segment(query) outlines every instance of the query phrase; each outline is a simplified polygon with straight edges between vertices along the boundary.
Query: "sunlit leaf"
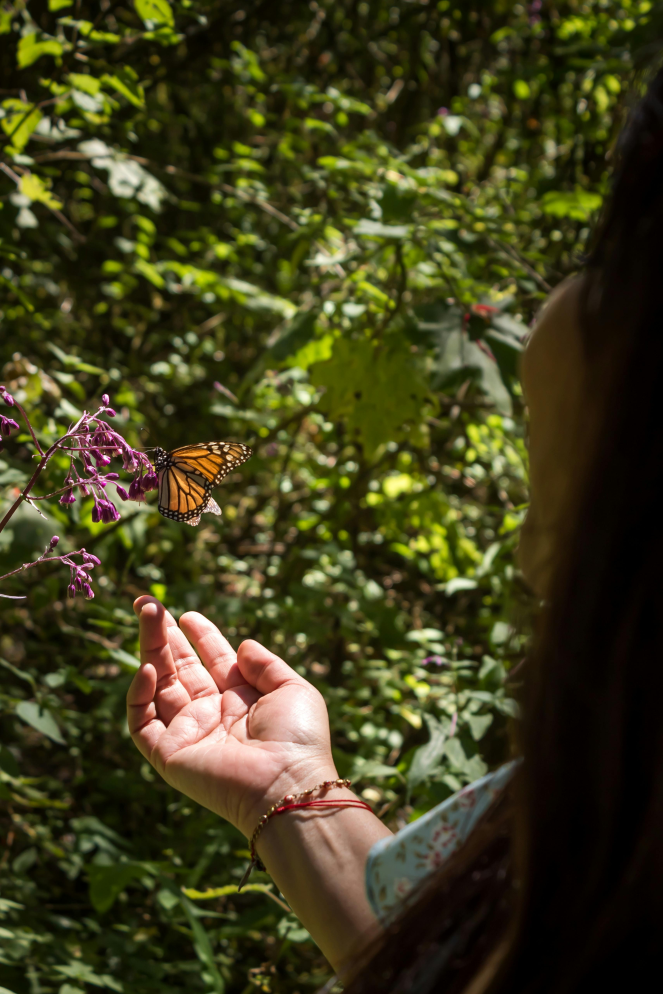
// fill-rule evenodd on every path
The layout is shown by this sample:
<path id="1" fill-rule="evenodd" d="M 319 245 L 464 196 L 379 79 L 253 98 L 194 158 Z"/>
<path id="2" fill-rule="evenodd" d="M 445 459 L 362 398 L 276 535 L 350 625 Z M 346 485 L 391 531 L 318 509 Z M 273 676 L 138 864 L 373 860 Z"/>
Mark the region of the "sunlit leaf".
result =
<path id="1" fill-rule="evenodd" d="M 162 25 L 172 26 L 174 23 L 174 17 L 173 12 L 168 0 L 135 0 L 135 10 L 149 29 Z"/>
<path id="2" fill-rule="evenodd" d="M 64 47 L 61 42 L 53 38 L 44 38 L 35 33 L 24 35 L 19 42 L 17 55 L 19 68 L 25 68 L 31 65 L 40 58 L 45 55 L 49 55 L 57 57 L 62 55 L 64 51 Z"/>
<path id="3" fill-rule="evenodd" d="M 601 206 L 602 196 L 597 193 L 578 189 L 572 192 L 550 191 L 544 194 L 542 200 L 542 208 L 544 213 L 558 217 L 567 217 L 574 220 L 584 221 Z"/>
<path id="4" fill-rule="evenodd" d="M 54 742 L 60 745 L 66 744 L 58 725 L 50 711 L 41 708 L 36 702 L 28 701 L 21 701 L 15 707 L 15 714 L 23 721 Z"/>

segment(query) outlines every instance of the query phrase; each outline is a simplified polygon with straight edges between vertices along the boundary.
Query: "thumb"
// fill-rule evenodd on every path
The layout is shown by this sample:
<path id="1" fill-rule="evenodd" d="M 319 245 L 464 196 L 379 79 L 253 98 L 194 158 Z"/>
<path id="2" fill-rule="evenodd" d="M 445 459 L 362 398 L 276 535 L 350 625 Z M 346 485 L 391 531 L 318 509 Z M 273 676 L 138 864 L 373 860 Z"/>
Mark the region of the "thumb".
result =
<path id="1" fill-rule="evenodd" d="M 287 684 L 302 684 L 306 682 L 283 660 L 254 640 L 250 639 L 241 643 L 237 652 L 237 664 L 240 671 L 245 680 L 263 694 L 267 694 L 274 691 Z"/>

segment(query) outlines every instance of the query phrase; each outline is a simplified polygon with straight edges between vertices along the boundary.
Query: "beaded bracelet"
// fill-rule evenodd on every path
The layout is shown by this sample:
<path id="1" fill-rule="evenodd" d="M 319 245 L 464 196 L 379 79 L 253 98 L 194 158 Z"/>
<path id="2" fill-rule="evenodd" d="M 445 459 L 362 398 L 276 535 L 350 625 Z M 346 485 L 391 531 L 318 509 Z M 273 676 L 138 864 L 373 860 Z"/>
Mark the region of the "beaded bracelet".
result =
<path id="1" fill-rule="evenodd" d="M 367 803 L 354 798 L 335 801 L 320 798 L 307 801 L 297 802 L 298 798 L 308 797 L 317 790 L 326 790 L 334 788 L 350 787 L 352 782 L 348 779 L 340 779 L 325 781 L 306 790 L 295 794 L 287 794 L 281 800 L 274 803 L 260 818 L 250 840 L 250 850 L 251 860 L 243 877 L 238 886 L 238 893 L 247 882 L 254 867 L 262 871 L 266 869 L 259 857 L 256 850 L 257 841 L 262 831 L 269 820 L 276 815 L 289 811 L 313 807 L 355 807 L 373 811 Z"/>

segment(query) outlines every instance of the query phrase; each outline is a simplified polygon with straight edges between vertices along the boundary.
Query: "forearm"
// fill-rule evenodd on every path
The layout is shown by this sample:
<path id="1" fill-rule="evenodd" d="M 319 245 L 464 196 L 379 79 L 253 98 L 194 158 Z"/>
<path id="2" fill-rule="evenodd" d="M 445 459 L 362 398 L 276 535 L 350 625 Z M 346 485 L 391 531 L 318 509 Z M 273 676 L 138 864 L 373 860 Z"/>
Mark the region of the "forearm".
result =
<path id="1" fill-rule="evenodd" d="M 298 917 L 313 937 L 334 968 L 339 971 L 350 966 L 355 955 L 380 927 L 367 901 L 365 886 L 365 866 L 369 851 L 375 842 L 392 833 L 370 812 L 359 808 L 329 808 L 285 813 L 271 819 L 260 838 L 258 848 L 261 860 Z M 355 798 L 351 790 L 341 789 L 329 795 L 330 799 Z"/>

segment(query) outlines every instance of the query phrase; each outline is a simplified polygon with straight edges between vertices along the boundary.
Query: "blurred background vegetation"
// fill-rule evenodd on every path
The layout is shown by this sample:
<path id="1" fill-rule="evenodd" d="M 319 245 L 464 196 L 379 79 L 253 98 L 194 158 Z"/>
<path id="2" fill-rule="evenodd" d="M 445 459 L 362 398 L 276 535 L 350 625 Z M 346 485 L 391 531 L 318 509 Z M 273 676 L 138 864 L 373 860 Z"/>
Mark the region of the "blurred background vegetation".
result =
<path id="1" fill-rule="evenodd" d="M 122 505 L 120 523 L 93 523 L 90 503 L 49 507 L 46 521 L 25 505 L 0 537 L 2 573 L 38 554 L 53 533 L 100 556 L 93 602 L 66 602 L 67 571 L 48 564 L 2 586 L 3 593 L 28 594 L 25 602 L 0 601 L 1 810 L 0 987 L 16 994 L 85 994 L 99 988 L 132 994 L 313 991 L 330 976 L 327 963 L 264 875 L 236 895 L 248 853 L 239 833 L 161 784 L 127 739 L 123 698 L 137 664 L 137 630 L 130 601 L 150 590 L 177 616 L 189 608 L 204 611 L 237 643 L 250 635 L 279 653 L 320 688 L 329 704 L 336 763 L 394 830 L 508 757 L 508 721 L 516 715 L 517 675 L 508 676 L 524 655 L 531 603 L 513 559 L 527 498 L 524 413 L 516 366 L 528 326 L 550 287 L 578 268 L 608 181 L 610 152 L 640 63 L 656 54 L 663 7 L 644 0 L 511 3 L 500 0 L 283 0 L 279 4 L 235 0 L 4 0 L 0 7 L 0 361 L 4 383 L 27 405 L 45 442 L 108 391 L 119 413 L 115 424 L 138 447 L 231 438 L 253 445 L 256 454 L 217 494 L 225 516 L 204 518 L 197 530 L 160 518 L 153 505 Z M 23 432 L 6 442 L 0 465 L 0 491 L 5 508 L 30 471 L 33 444 Z M 52 465 L 49 479 L 59 485 L 65 465 Z"/>

